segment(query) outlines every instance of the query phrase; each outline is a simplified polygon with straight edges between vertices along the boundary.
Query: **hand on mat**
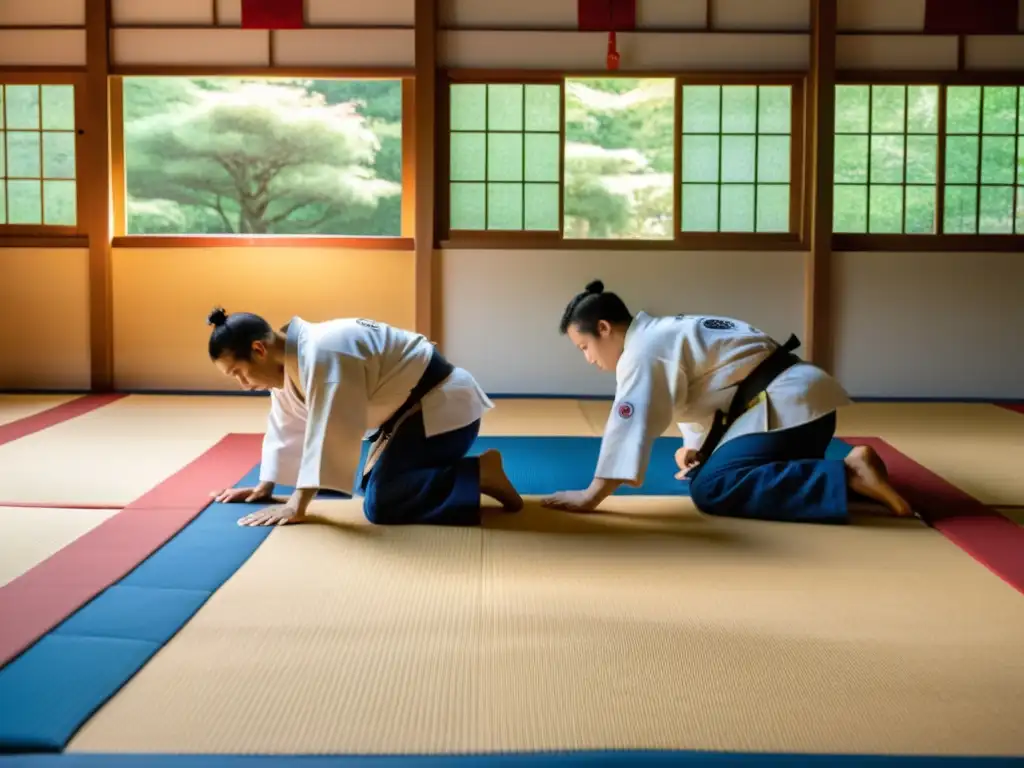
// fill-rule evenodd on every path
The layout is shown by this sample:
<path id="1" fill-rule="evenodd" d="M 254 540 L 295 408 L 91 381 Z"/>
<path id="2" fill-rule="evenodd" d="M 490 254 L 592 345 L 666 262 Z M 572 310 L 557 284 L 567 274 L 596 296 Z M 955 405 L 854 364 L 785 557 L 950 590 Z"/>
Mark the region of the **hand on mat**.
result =
<path id="1" fill-rule="evenodd" d="M 236 503 L 241 502 L 250 503 L 264 501 L 271 498 L 274 486 L 272 483 L 262 483 L 255 487 L 231 488 L 221 490 L 210 494 L 215 501 L 221 503 Z"/>
<path id="2" fill-rule="evenodd" d="M 562 491 L 541 500 L 541 505 L 545 507 L 563 510 L 573 512 L 589 512 L 596 508 L 597 505 L 587 491 Z"/>
<path id="3" fill-rule="evenodd" d="M 691 469 L 700 463 L 698 450 L 691 448 L 679 448 L 675 454 L 675 459 L 680 471 L 675 475 L 675 479 L 680 480 L 684 479 Z"/>
<path id="4" fill-rule="evenodd" d="M 238 520 L 238 525 L 250 527 L 260 526 L 283 525 L 301 522 L 305 519 L 305 515 L 300 514 L 292 505 L 273 505 L 247 515 Z"/>

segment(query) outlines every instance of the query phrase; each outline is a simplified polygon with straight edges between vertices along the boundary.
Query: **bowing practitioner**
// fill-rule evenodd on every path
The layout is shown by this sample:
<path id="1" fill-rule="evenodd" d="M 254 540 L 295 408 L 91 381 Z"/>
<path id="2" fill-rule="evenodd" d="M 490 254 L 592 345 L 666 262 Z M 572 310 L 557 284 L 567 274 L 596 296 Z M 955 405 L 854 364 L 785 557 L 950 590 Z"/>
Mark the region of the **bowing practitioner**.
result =
<path id="1" fill-rule="evenodd" d="M 261 509 L 239 519 L 241 525 L 276 525 L 302 521 L 313 498 L 321 488 L 353 494 L 365 436 L 373 440 L 358 487 L 364 494 L 364 514 L 377 524 L 477 525 L 481 517 L 480 494 L 495 498 L 507 511 L 520 510 L 523 501 L 507 478 L 499 452 L 491 450 L 474 457 L 467 455 L 478 434 L 482 415 L 493 406 L 470 373 L 449 363 L 423 335 L 364 319 L 337 319 L 314 324 L 296 316 L 278 332 L 262 317 L 248 313 L 228 314 L 219 307 L 210 314 L 209 356 L 219 369 L 246 390 L 270 390 L 270 407 L 257 487 L 218 490 L 213 496 L 220 502 L 257 502 L 271 499 L 275 483 L 296 488 L 286 503 Z"/>
<path id="2" fill-rule="evenodd" d="M 604 433 L 594 479 L 588 489 L 560 492 L 541 501 L 545 506 L 576 511 L 592 511 L 621 484 L 642 485 L 654 441 L 675 421 L 685 440 L 675 455 L 679 478 L 690 477 L 690 493 L 696 507 L 705 514 L 767 520 L 830 523 L 846 522 L 851 512 L 863 510 L 865 498 L 881 503 L 866 510 L 904 517 L 914 513 L 889 482 L 885 465 L 872 448 L 856 446 L 844 460 L 824 458 L 836 430 L 836 410 L 851 403 L 847 393 L 832 376 L 792 354 L 799 344 L 795 336 L 782 345 L 747 323 L 728 317 L 693 315 L 657 317 L 640 312 L 633 316 L 617 294 L 605 292 L 602 281 L 594 281 L 567 305 L 559 328 L 580 350 L 588 362 L 616 375 L 616 397 Z"/>

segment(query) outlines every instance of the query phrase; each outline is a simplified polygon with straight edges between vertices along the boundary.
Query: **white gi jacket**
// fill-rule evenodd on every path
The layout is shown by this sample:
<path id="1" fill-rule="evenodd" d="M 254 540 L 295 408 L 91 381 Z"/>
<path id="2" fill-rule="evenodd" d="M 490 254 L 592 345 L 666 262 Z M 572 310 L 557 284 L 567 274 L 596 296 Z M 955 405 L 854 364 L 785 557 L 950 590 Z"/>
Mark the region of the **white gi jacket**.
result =
<path id="1" fill-rule="evenodd" d="M 655 317 L 639 311 L 627 331 L 624 351 L 616 367 L 616 397 L 605 429 L 595 477 L 643 483 L 653 442 L 675 421 L 683 434 L 684 446 L 699 450 L 718 409 L 727 412 L 738 383 L 779 345 L 771 337 L 741 321 L 724 317 L 687 315 Z M 799 363 L 785 370 L 770 384 L 763 399 L 737 419 L 723 437 L 718 446 L 739 435 L 793 427 L 807 423 L 850 403 L 849 396 L 834 378 L 811 364 Z"/>
<path id="2" fill-rule="evenodd" d="M 359 466 L 363 441 L 399 409 L 422 376 L 434 348 L 424 336 L 376 322 L 358 319 L 341 319 L 312 324 L 295 316 L 287 327 L 284 388 L 271 390 L 271 406 L 263 445 L 260 481 L 303 488 L 323 488 L 351 494 Z M 426 437 L 459 429 L 474 422 L 493 406 L 470 373 L 457 367 L 450 376 L 420 400 Z"/>

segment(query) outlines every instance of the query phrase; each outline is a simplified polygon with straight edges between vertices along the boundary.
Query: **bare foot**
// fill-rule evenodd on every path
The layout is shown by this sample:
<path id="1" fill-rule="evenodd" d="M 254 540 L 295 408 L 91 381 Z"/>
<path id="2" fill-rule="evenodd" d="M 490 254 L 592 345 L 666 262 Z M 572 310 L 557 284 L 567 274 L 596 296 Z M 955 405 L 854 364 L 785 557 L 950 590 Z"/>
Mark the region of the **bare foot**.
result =
<path id="1" fill-rule="evenodd" d="M 480 472 L 480 487 L 481 493 L 498 501 L 506 511 L 517 512 L 523 508 L 523 500 L 510 481 L 504 471 L 502 457 L 496 449 L 488 449 L 479 456 Z"/>
<path id="2" fill-rule="evenodd" d="M 883 504 L 897 517 L 910 517 L 914 514 L 909 504 L 889 482 L 887 470 L 884 463 L 874 450 L 867 446 L 858 446 L 853 448 L 844 461 L 846 466 L 848 487 L 853 491 Z"/>

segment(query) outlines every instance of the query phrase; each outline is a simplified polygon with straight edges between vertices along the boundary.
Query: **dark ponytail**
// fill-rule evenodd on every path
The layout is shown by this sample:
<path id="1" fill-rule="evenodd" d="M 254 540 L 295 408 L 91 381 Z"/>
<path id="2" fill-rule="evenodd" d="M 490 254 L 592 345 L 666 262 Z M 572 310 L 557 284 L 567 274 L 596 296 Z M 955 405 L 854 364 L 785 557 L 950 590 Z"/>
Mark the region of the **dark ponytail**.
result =
<path id="1" fill-rule="evenodd" d="M 207 318 L 207 324 L 214 326 L 209 341 L 209 353 L 211 360 L 216 361 L 227 353 L 238 360 L 247 361 L 251 359 L 253 343 L 257 341 L 270 341 L 273 336 L 272 328 L 264 318 L 250 313 L 237 313 L 229 315 L 222 307 L 217 307 L 210 312 Z"/>
<path id="2" fill-rule="evenodd" d="M 563 314 L 559 328 L 561 334 L 565 334 L 570 326 L 576 326 L 579 332 L 596 336 L 598 323 L 603 320 L 613 325 L 629 325 L 634 319 L 625 304 L 617 294 L 604 291 L 604 283 L 600 280 L 594 280 L 588 284 L 583 292 L 576 295 L 568 304 Z"/>

